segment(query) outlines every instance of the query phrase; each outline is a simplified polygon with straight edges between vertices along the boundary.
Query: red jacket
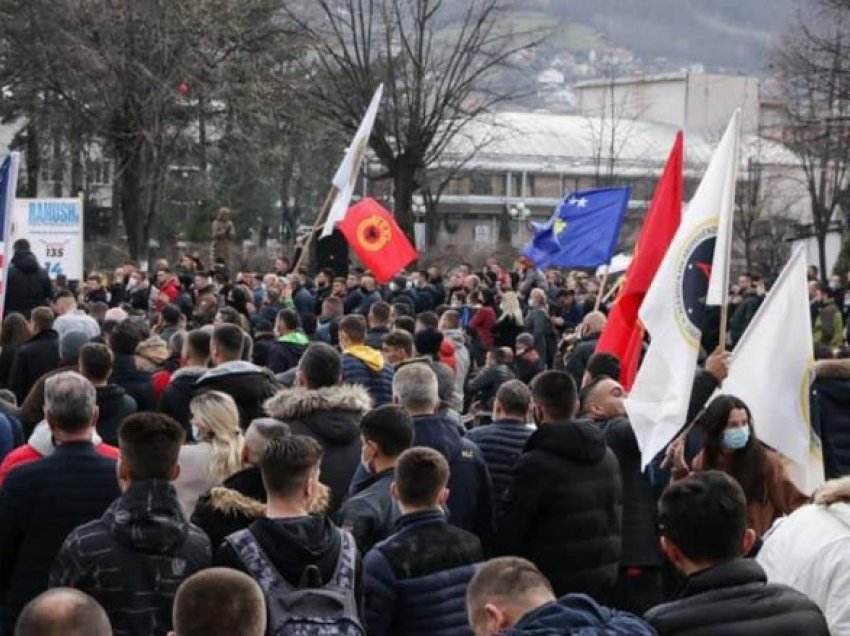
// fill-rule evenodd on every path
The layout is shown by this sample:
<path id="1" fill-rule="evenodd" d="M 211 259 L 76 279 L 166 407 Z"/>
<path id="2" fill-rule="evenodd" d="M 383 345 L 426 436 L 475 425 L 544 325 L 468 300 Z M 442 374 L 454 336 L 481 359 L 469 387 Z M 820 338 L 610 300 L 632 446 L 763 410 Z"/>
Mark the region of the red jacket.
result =
<path id="1" fill-rule="evenodd" d="M 15 468 L 41 459 L 45 456 L 29 444 L 26 444 L 10 452 L 4 459 L 0 467 L 0 485 L 1 487 L 8 474 Z M 96 450 L 100 455 L 114 459 L 119 458 L 119 449 L 115 447 L 101 442 L 95 446 Z"/>
<path id="2" fill-rule="evenodd" d="M 476 312 L 470 321 L 468 326 L 470 330 L 474 331 L 477 337 L 484 347 L 488 351 L 493 347 L 494 341 L 492 330 L 497 321 L 496 314 L 492 307 L 482 306 Z"/>

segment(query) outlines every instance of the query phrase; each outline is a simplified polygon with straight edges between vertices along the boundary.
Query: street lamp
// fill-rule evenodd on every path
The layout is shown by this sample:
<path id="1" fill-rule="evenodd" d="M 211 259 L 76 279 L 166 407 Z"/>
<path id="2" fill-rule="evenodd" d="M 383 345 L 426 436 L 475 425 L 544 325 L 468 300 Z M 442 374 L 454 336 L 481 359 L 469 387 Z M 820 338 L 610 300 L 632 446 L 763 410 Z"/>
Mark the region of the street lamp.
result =
<path id="1" fill-rule="evenodd" d="M 525 243 L 525 234 L 526 222 L 531 213 L 523 201 L 512 203 L 508 211 L 510 217 L 518 222 L 518 229 L 516 237 L 518 245 L 521 245 Z"/>

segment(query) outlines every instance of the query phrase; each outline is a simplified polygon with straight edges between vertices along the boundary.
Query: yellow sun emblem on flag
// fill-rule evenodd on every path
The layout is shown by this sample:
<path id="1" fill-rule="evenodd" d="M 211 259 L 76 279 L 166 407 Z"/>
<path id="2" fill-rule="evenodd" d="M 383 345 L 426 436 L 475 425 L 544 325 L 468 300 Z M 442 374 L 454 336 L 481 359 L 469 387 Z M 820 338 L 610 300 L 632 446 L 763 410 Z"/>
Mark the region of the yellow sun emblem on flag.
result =
<path id="1" fill-rule="evenodd" d="M 364 248 L 369 251 L 378 251 L 387 245 L 392 238 L 392 229 L 388 222 L 380 216 L 374 215 L 365 218 L 358 223 L 357 228 L 357 242 Z"/>
<path id="2" fill-rule="evenodd" d="M 557 217 L 554 221 L 553 227 L 555 236 L 559 236 L 566 230 L 567 226 L 567 222 L 562 219 L 563 218 Z"/>

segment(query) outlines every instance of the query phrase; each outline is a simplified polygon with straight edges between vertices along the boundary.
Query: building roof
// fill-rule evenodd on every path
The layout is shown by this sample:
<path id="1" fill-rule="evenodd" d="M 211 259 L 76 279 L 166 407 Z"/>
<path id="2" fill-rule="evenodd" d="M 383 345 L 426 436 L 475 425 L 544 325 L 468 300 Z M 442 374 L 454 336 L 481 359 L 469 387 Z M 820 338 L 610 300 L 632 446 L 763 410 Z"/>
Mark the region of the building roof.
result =
<path id="1" fill-rule="evenodd" d="M 596 117 L 535 112 L 498 112 L 481 117 L 468 124 L 451 142 L 443 155 L 442 165 L 450 165 L 467 156 L 477 147 L 478 151 L 466 165 L 470 169 L 550 172 L 572 174 L 593 173 L 600 157 L 607 163 L 611 144 L 611 121 Z M 614 122 L 614 152 L 617 174 L 626 175 L 660 171 L 670 151 L 677 129 L 672 125 L 641 120 L 619 119 Z M 742 142 L 741 165 L 746 166 L 749 160 L 764 165 L 796 166 L 799 162 L 792 152 L 780 144 L 752 135 L 745 135 Z M 723 131 L 685 131 L 686 165 L 688 174 L 702 174 Z"/>

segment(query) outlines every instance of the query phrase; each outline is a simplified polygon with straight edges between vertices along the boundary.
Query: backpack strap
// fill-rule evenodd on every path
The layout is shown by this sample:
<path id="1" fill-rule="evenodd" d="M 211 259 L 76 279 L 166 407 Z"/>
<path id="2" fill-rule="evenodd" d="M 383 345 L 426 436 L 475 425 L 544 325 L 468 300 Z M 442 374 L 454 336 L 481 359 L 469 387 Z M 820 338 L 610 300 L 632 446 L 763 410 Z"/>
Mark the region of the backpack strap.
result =
<path id="1" fill-rule="evenodd" d="M 354 589 L 356 577 L 356 568 L 357 552 L 356 543 L 351 533 L 343 529 L 339 529 L 341 540 L 340 553 L 334 573 L 332 578 L 330 584 L 337 587 L 352 590 Z"/>
<path id="2" fill-rule="evenodd" d="M 285 593 L 295 591 L 293 587 L 282 577 L 261 546 L 249 529 L 243 529 L 227 537 L 226 542 L 233 548 L 239 559 L 251 577 L 255 579 L 267 596 L 280 589 Z"/>

